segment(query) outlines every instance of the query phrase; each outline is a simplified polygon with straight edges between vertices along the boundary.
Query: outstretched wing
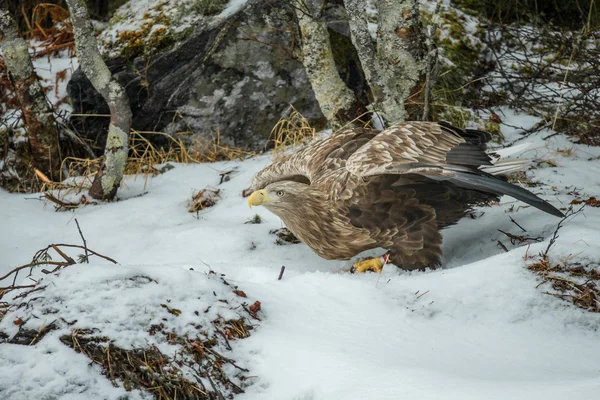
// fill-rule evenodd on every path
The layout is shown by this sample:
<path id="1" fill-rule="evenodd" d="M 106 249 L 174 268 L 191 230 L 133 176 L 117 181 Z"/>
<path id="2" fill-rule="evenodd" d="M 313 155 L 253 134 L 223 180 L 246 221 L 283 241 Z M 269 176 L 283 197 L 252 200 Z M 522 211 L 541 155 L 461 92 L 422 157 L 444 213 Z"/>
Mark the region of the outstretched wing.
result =
<path id="1" fill-rule="evenodd" d="M 440 168 L 448 165 L 447 156 L 451 149 L 467 142 L 459 133 L 459 129 L 452 129 L 448 126 L 430 122 L 409 122 L 395 125 L 381 132 L 352 155 L 348 160 L 346 167 L 350 172 L 359 176 L 370 176 L 384 174 L 412 173 L 431 169 L 433 173 L 439 173 Z"/>
<path id="2" fill-rule="evenodd" d="M 463 130 L 444 123 L 418 122 L 409 122 L 393 126 L 383 131 L 355 152 L 347 161 L 346 168 L 351 174 L 364 178 L 371 176 L 390 174 L 398 175 L 407 174 L 418 174 L 436 180 L 449 181 L 462 188 L 500 195 L 508 195 L 555 216 L 564 216 L 559 210 L 527 190 L 512 184 L 480 170 L 480 167 L 491 165 L 491 157 L 485 153 L 485 144 L 490 138 L 489 134 L 475 130 Z"/>

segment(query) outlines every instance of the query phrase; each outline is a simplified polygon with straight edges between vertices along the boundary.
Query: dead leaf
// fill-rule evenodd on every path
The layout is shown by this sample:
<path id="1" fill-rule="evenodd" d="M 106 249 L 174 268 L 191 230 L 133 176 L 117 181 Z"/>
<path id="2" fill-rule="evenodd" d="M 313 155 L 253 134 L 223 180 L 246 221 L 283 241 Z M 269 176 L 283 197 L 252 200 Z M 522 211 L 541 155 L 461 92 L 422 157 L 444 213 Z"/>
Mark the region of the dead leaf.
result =
<path id="1" fill-rule="evenodd" d="M 257 301 L 249 307 L 249 310 L 253 313 L 255 313 L 261 310 L 261 305 L 260 301 Z"/>
<path id="2" fill-rule="evenodd" d="M 202 355 L 204 355 L 204 350 L 201 345 L 196 342 L 192 342 L 191 345 L 193 349 Z"/>
<path id="3" fill-rule="evenodd" d="M 490 116 L 490 121 L 494 122 L 495 123 L 501 123 L 502 121 L 500 117 L 495 113 Z"/>
<path id="4" fill-rule="evenodd" d="M 166 309 L 167 309 L 168 312 L 176 316 L 178 316 L 181 314 L 181 310 L 175 308 L 171 308 L 169 307 L 165 304 L 161 304 L 162 307 Z"/>

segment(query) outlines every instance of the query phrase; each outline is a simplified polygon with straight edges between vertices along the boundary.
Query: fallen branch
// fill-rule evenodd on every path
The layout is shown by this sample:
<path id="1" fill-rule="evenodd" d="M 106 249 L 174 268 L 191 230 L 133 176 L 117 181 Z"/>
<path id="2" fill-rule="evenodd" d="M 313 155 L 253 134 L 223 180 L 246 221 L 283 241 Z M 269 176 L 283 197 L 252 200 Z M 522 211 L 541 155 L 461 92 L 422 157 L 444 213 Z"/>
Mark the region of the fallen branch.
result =
<path id="1" fill-rule="evenodd" d="M 80 234 L 84 242 L 84 246 L 69 244 L 51 244 L 42 249 L 38 250 L 34 255 L 31 262 L 13 269 L 0 278 L 0 282 L 8 278 L 12 277 L 12 283 L 4 287 L 0 287 L 0 300 L 5 295 L 15 290 L 37 288 L 39 281 L 31 285 L 17 285 L 17 279 L 21 271 L 25 269 L 30 269 L 28 276 L 31 276 L 34 268 L 40 266 L 50 265 L 56 267 L 51 270 L 42 269 L 41 273 L 50 274 L 55 272 L 60 269 L 77 263 L 73 258 L 68 255 L 60 248 L 76 248 L 85 250 L 85 255 L 80 255 L 80 262 L 89 262 L 89 254 L 99 257 L 115 264 L 119 264 L 114 259 L 87 248 L 87 244 L 80 229 L 79 224 L 77 223 Z M 66 261 L 53 261 L 49 251 L 53 250 Z"/>
<path id="2" fill-rule="evenodd" d="M 499 229 L 498 230 L 498 231 L 506 235 L 510 240 L 512 245 L 514 245 L 518 243 L 528 243 L 531 241 L 538 242 L 542 242 L 544 238 L 542 237 L 530 237 L 512 234 Z"/>

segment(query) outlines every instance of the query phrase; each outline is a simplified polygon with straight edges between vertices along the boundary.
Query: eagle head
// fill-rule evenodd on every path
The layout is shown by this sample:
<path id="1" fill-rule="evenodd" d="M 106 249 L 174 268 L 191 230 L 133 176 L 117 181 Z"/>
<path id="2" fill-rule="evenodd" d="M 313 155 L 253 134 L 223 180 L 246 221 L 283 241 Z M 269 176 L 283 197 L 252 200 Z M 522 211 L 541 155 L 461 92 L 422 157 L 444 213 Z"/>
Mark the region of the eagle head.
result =
<path id="1" fill-rule="evenodd" d="M 298 207 L 306 203 L 306 201 L 313 197 L 311 194 L 311 186 L 306 184 L 293 181 L 278 181 L 267 185 L 264 189 L 256 190 L 248 197 L 248 206 L 264 206 L 276 214 L 280 214 L 276 211 L 282 211 L 286 210 L 290 211 L 297 210 Z"/>

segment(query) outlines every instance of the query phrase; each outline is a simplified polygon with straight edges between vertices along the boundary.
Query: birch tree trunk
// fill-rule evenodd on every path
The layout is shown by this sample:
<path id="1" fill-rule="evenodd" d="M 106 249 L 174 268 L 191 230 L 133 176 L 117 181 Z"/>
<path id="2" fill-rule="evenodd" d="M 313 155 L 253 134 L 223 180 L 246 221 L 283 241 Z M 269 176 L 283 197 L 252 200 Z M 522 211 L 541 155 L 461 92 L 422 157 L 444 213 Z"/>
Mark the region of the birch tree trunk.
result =
<path id="1" fill-rule="evenodd" d="M 84 0 L 66 0 L 71 14 L 77 54 L 81 68 L 94 87 L 102 96 L 108 104 L 111 116 L 106 145 L 104 163 L 95 178 L 89 193 L 94 199 L 112 200 L 115 196 L 122 179 L 128 155 L 128 143 L 132 114 L 128 99 L 125 90 L 113 77 L 101 56 L 98 49 L 98 45 Z"/>
<path id="2" fill-rule="evenodd" d="M 366 15 L 366 0 L 344 0 L 344 4 L 349 18 L 349 25 L 352 42 L 357 52 L 367 82 L 370 86 L 376 111 L 382 114 L 381 105 L 384 99 L 384 85 L 379 74 L 380 68 L 376 55 L 376 51 L 374 43 L 368 28 L 368 21 Z"/>
<path id="3" fill-rule="evenodd" d="M 378 35 L 376 49 L 368 29 L 365 7 L 365 0 L 343 0 L 348 14 L 352 41 L 357 51 L 366 78 L 371 88 L 374 100 L 374 107 L 387 125 L 403 121 L 407 119 L 418 120 L 421 114 L 417 96 L 422 88 L 427 68 L 424 36 L 421 28 L 418 5 L 418 0 L 378 0 Z"/>
<path id="4" fill-rule="evenodd" d="M 381 104 L 385 119 L 390 123 L 420 119 L 421 113 L 418 94 L 422 89 L 427 68 L 425 42 L 419 15 L 419 7 L 418 0 L 379 0 L 377 55 L 380 61 L 380 73 L 384 89 L 384 98 Z"/>
<path id="5" fill-rule="evenodd" d="M 16 96 L 20 104 L 23 118 L 28 137 L 30 152 L 34 166 L 52 180 L 59 180 L 61 163 L 59 147 L 59 133 L 52 109 L 36 76 L 28 50 L 28 44 L 19 34 L 15 21 L 8 11 L 0 8 L 0 44 L 4 57 L 5 63 L 15 90 Z"/>
<path id="6" fill-rule="evenodd" d="M 322 5 L 322 0 L 307 0 L 296 2 L 294 7 L 302 37 L 302 61 L 319 105 L 324 115 L 332 124 L 334 128 L 339 128 L 365 113 L 366 109 L 354 93 L 339 76 L 334 60 L 328 31 L 325 22 L 319 20 L 318 15 Z"/>

